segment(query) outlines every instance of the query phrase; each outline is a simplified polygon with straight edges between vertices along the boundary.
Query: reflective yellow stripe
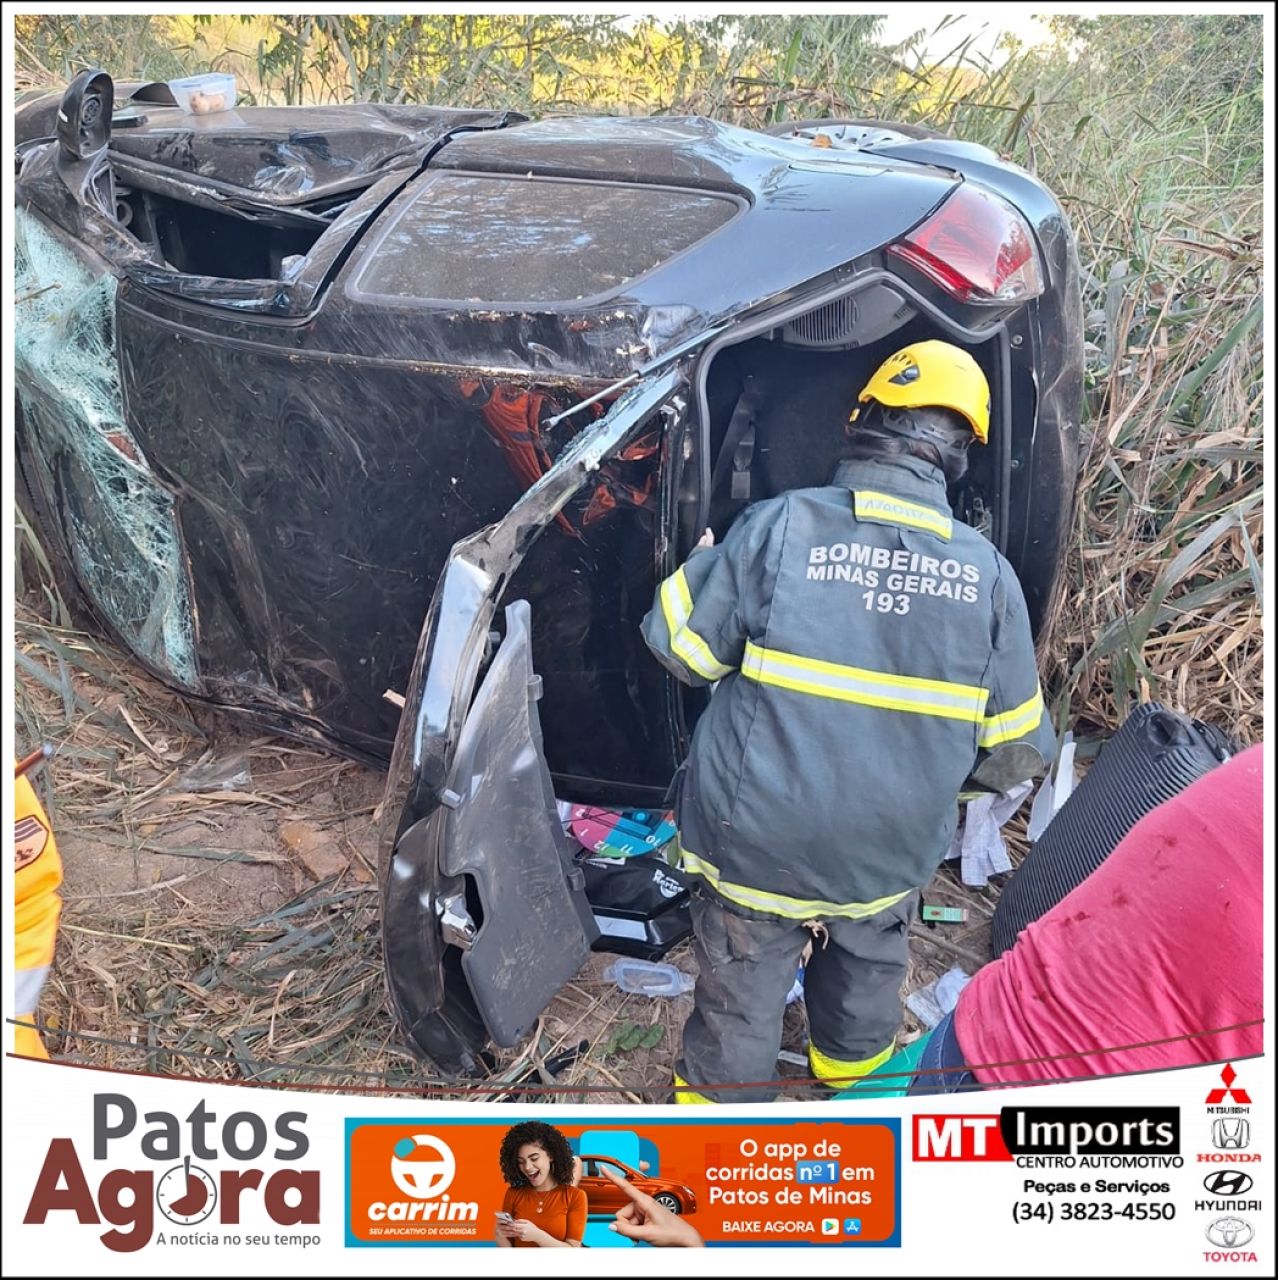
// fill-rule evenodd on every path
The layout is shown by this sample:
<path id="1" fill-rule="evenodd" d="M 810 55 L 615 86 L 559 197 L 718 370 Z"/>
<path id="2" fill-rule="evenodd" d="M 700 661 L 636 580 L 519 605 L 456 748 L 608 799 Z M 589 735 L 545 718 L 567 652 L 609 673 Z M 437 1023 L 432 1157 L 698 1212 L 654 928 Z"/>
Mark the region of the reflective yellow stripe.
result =
<path id="1" fill-rule="evenodd" d="M 891 1056 L 894 1050 L 894 1042 L 890 1042 L 883 1050 L 870 1058 L 856 1061 L 840 1060 L 823 1053 L 813 1044 L 809 1043 L 809 1062 L 814 1076 L 832 1088 L 840 1089 L 852 1086 L 856 1081 L 850 1077 L 864 1077 L 884 1064 Z"/>
<path id="2" fill-rule="evenodd" d="M 701 1104 L 706 1105 L 716 1105 L 714 1101 L 697 1092 L 687 1089 L 685 1081 L 676 1073 L 674 1077 L 676 1103 L 683 1105 Z"/>
<path id="3" fill-rule="evenodd" d="M 874 491 L 856 490 L 854 494 L 854 508 L 856 517 L 916 528 L 930 532 L 947 541 L 951 540 L 953 523 L 951 518 L 932 508 L 909 502 L 891 495 Z"/>
<path id="4" fill-rule="evenodd" d="M 681 567 L 662 583 L 660 594 L 661 605 L 670 638 L 671 649 L 690 669 L 709 680 L 718 680 L 733 669 L 717 661 L 705 640 L 687 625 L 693 610 L 693 603 L 684 571 Z"/>
<path id="5" fill-rule="evenodd" d="M 1009 711 L 983 719 L 978 745 L 983 748 L 990 748 L 1033 732 L 1041 723 L 1044 711 L 1041 689 L 1036 689 L 1030 699 Z"/>
<path id="6" fill-rule="evenodd" d="M 803 900 L 723 881 L 717 868 L 703 858 L 687 850 L 679 840 L 677 844 L 684 869 L 705 879 L 722 897 L 754 910 L 791 919 L 806 920 L 832 916 L 860 919 L 875 915 L 906 897 L 911 889 L 867 903 L 838 903 L 816 900 Z"/>
<path id="7" fill-rule="evenodd" d="M 899 711 L 930 715 L 977 724 L 982 722 L 989 691 L 983 688 L 917 677 L 903 676 L 832 663 L 761 647 L 747 641 L 741 669 L 743 675 L 758 682 L 820 697 Z"/>

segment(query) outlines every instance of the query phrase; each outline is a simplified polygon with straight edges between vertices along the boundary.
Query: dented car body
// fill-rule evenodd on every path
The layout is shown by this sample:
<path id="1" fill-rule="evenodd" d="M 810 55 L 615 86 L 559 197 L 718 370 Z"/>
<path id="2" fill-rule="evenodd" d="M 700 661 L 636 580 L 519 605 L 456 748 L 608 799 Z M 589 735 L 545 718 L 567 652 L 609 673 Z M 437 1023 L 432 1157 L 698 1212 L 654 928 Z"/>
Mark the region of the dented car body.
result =
<path id="1" fill-rule="evenodd" d="M 385 951 L 392 1000 L 409 1042 L 448 1073 L 483 1071 L 487 1046 L 515 1044 L 588 950 L 594 926 L 553 802 L 657 805 L 684 753 L 705 693 L 679 687 L 643 648 L 638 629 L 659 578 L 675 567 L 708 522 L 721 533 L 747 501 L 829 479 L 848 405 L 883 355 L 919 337 L 946 337 L 973 352 L 993 387 L 992 437 L 954 498 L 956 512 L 988 534 L 1020 572 L 1036 628 L 1048 614 L 1074 495 L 1082 362 L 1077 266 L 1065 215 L 1042 185 L 981 147 L 852 122 L 793 125 L 776 137 L 696 118 L 527 120 L 515 113 L 365 105 L 238 109 L 197 118 L 163 102 L 163 86 L 118 88 L 88 72 L 68 92 L 19 107 L 17 205 L 17 442 L 19 499 L 81 605 L 156 674 L 189 694 L 363 759 L 391 761 L 382 867 Z"/>

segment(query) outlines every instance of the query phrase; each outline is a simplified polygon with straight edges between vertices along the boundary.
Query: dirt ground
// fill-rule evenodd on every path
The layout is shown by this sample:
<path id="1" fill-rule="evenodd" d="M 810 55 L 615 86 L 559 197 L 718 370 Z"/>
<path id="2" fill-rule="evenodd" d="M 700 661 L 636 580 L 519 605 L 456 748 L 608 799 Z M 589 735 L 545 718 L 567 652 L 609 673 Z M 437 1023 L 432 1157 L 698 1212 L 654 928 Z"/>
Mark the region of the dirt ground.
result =
<path id="1" fill-rule="evenodd" d="M 279 737 L 261 736 L 240 721 L 177 697 L 100 639 L 49 623 L 43 601 L 31 595 L 18 609 L 15 726 L 19 753 L 49 740 L 57 754 L 33 779 L 49 810 L 65 866 L 64 911 L 55 968 L 38 1010 L 50 1049 L 58 1058 L 124 1070 L 368 1092 L 461 1096 L 400 1045 L 383 987 L 375 868 L 382 773 Z M 665 1101 L 690 996 L 664 999 L 624 994 L 602 975 L 614 957 L 598 952 L 552 1003 L 527 1047 L 501 1055 L 484 1097 L 530 1099 L 529 1085 L 558 1101 Z M 956 964 L 971 974 L 990 958 L 990 920 L 998 888 L 969 889 L 947 865 L 927 891 L 929 902 L 968 909 L 965 925 L 914 925 L 906 993 L 923 986 Z M 790 1096 L 820 1097 L 801 1061 L 807 1033 L 801 1001 L 787 1011 L 782 1072 Z M 586 1041 L 574 1062 L 550 1076 L 544 1062 Z M 690 975 L 696 970 L 687 942 L 665 959 Z M 1008 834 L 1013 861 L 1023 855 L 1023 813 Z M 907 1009 L 899 1044 L 917 1037 L 921 1026 Z"/>

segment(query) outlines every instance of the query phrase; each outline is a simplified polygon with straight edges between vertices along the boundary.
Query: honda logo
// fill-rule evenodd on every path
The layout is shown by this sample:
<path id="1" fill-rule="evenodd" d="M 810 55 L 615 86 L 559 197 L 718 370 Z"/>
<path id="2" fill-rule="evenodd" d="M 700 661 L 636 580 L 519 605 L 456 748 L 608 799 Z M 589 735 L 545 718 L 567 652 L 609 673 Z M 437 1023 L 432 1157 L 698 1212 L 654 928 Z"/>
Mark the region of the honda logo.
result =
<path id="1" fill-rule="evenodd" d="M 1204 1180 L 1204 1186 L 1208 1192 L 1214 1195 L 1231 1197 L 1244 1195 L 1253 1186 L 1253 1179 L 1243 1171 L 1228 1169 L 1209 1174 Z"/>
<path id="2" fill-rule="evenodd" d="M 1240 1150 L 1249 1146 L 1250 1134 L 1250 1126 L 1247 1118 L 1235 1117 L 1214 1119 L 1211 1130 L 1213 1144 L 1217 1149 L 1230 1150 Z"/>

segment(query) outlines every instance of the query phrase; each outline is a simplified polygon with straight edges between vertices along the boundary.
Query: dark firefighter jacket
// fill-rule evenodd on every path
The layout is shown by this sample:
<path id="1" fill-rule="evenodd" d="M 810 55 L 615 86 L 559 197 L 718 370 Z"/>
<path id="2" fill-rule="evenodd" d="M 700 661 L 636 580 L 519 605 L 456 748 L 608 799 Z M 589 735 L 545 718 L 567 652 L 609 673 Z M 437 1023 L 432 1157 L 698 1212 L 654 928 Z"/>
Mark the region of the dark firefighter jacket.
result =
<path id="1" fill-rule="evenodd" d="M 642 631 L 651 650 L 682 682 L 697 685 L 719 682 L 697 726 L 676 809 L 685 866 L 738 906 L 772 915 L 802 919 L 875 914 L 930 879 L 954 833 L 961 786 L 987 752 L 1013 744 L 1039 766 L 1054 754 L 1055 740 L 1042 702 L 1026 605 L 1013 569 L 985 538 L 951 516 L 941 471 L 913 458 L 883 462 L 843 462 L 830 486 L 789 492 L 746 509 L 719 546 L 693 551 L 684 565 L 662 583 Z"/>

